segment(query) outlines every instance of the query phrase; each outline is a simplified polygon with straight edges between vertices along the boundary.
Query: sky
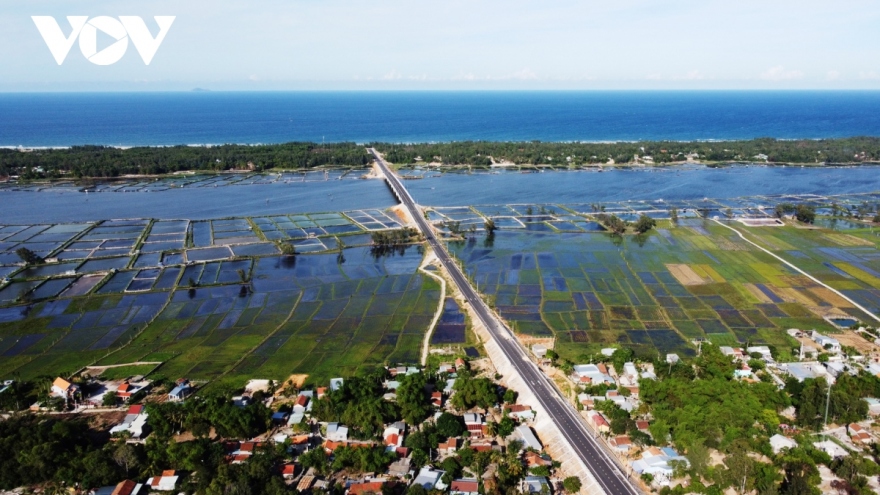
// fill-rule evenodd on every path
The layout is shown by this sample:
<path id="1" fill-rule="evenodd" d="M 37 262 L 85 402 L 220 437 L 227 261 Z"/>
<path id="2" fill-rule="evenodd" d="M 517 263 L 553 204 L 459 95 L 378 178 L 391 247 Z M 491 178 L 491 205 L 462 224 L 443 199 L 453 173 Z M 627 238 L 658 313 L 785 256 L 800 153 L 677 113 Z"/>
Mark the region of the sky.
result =
<path id="1" fill-rule="evenodd" d="M 256 2 L 213 0 L 4 0 L 0 8 L 0 91 L 152 91 L 204 89 L 215 90 L 374 90 L 723 89 L 880 89 L 880 39 L 877 35 L 880 1 L 703 0 L 442 0 L 263 0 Z M 75 42 L 63 64 L 58 65 L 30 16 L 55 16 L 65 37 L 72 30 L 65 17 L 72 16 L 141 16 L 155 37 L 158 27 L 152 16 L 176 16 L 150 64 L 146 66 L 131 43 L 120 61 L 108 66 L 92 65 Z M 108 46 L 113 39 L 98 32 L 98 49 Z"/>

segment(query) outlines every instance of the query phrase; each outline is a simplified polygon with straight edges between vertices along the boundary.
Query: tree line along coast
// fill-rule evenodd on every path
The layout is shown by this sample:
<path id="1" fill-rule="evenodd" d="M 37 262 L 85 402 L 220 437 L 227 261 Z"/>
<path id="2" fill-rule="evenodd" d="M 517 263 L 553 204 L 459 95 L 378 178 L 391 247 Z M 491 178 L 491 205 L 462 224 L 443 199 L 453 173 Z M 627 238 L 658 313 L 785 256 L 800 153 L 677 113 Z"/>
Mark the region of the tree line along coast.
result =
<path id="1" fill-rule="evenodd" d="M 397 164 L 430 164 L 456 166 L 487 167 L 495 165 L 566 167 L 660 165 L 700 163 L 712 166 L 737 163 L 755 163 L 776 165 L 791 164 L 816 166 L 876 163 L 880 160 L 880 137 L 854 137 L 838 139 L 806 140 L 781 140 L 766 138 L 738 141 L 699 141 L 693 142 L 657 141 L 592 143 L 586 142 L 502 142 L 476 141 L 406 144 L 374 143 L 370 145 L 383 153 L 388 161 Z M 364 167 L 373 161 L 364 146 L 356 143 L 331 143 L 292 142 L 280 144 L 256 145 L 227 144 L 215 146 L 182 146 L 121 148 L 101 146 L 35 149 L 15 148 L 0 149 L 0 178 L 11 177 L 25 180 L 63 178 L 110 178 L 125 175 L 159 175 L 185 171 L 221 172 L 238 170 L 259 171 L 337 166 Z"/>

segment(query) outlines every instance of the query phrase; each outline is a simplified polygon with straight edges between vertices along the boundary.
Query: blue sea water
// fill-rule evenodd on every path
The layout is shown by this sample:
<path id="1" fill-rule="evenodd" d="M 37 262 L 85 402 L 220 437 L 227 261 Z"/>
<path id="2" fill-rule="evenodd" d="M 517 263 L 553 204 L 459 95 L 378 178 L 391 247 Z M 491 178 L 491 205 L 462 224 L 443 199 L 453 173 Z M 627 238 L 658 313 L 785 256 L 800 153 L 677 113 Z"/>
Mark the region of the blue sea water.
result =
<path id="1" fill-rule="evenodd" d="M 417 142 L 461 140 L 540 140 L 547 141 L 678 140 L 745 139 L 763 137 L 792 139 L 880 135 L 880 92 L 872 91 L 604 91 L 572 92 L 550 91 L 546 92 L 258 92 L 96 93 L 22 93 L 0 94 L 0 146 L 144 145 L 247 143 L 271 143 L 292 141 Z"/>

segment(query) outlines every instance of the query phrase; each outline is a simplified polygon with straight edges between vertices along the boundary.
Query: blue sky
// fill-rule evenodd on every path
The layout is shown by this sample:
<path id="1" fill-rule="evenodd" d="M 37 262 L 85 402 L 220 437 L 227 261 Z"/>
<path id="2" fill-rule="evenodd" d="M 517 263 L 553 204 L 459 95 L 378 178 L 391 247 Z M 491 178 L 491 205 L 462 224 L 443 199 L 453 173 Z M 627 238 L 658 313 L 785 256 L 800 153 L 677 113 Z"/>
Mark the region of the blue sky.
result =
<path id="1" fill-rule="evenodd" d="M 877 37 L 880 2 L 873 1 L 625 0 L 608 1 L 468 0 L 423 1 L 419 0 L 263 0 L 257 3 L 197 0 L 106 1 L 100 0 L 5 0 L 0 9 L 0 67 L 0 91 L 185 90 L 199 87 L 217 90 L 380 89 L 880 89 L 880 44 Z M 66 34 L 70 28 L 63 16 L 141 15 L 156 34 L 152 15 L 173 15 L 177 18 L 151 64 L 146 67 L 132 46 L 117 64 L 97 67 L 86 60 L 75 44 L 63 65 L 58 67 L 31 19 L 35 15 L 55 15 Z"/>

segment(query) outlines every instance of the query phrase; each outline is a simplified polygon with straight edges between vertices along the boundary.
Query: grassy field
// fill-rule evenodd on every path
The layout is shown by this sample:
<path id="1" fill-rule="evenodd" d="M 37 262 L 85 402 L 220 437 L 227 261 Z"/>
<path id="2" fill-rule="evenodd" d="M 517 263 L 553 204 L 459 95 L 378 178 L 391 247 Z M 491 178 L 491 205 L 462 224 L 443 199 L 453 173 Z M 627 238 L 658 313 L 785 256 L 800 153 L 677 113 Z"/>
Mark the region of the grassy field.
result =
<path id="1" fill-rule="evenodd" d="M 865 322 L 866 316 L 839 297 L 738 238 L 735 233 L 712 222 L 688 218 L 675 225 L 662 219 L 656 230 L 642 237 L 615 238 L 603 233 L 560 233 L 552 223 L 526 223 L 526 229 L 500 230 L 491 244 L 481 236 L 477 243 L 450 243 L 450 247 L 488 300 L 519 334 L 556 337 L 559 354 L 573 360 L 583 360 L 612 343 L 629 346 L 645 357 L 671 352 L 693 354 L 693 339 L 707 339 L 719 345 L 767 343 L 787 354 L 795 344 L 784 331 L 790 328 L 837 332 L 824 316 L 853 315 Z M 844 233 L 825 229 L 808 230 L 789 227 L 740 228 L 803 269 L 859 301 L 876 313 L 880 312 L 880 293 L 877 289 L 880 256 L 874 235 L 869 232 Z"/>

